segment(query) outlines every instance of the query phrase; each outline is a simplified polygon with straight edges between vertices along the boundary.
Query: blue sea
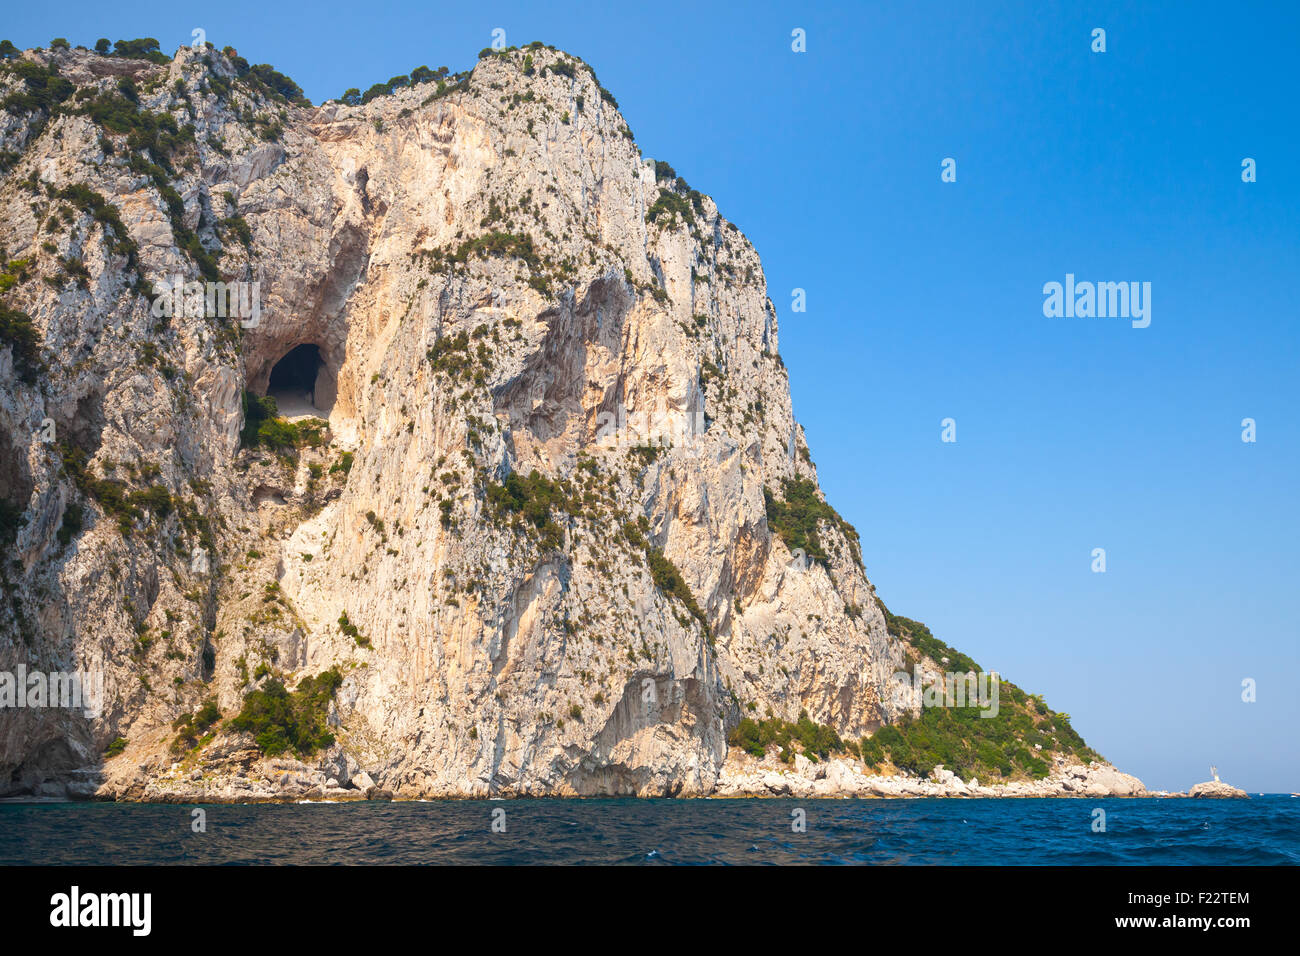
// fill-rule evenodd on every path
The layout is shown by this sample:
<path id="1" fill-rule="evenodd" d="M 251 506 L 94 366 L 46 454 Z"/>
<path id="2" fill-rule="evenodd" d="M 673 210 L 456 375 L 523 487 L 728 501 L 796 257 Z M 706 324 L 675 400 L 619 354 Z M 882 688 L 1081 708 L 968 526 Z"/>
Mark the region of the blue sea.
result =
<path id="1" fill-rule="evenodd" d="M 211 806 L 74 803 L 0 803 L 0 864 L 120 865 L 125 864 L 618 864 L 651 866 L 716 864 L 1161 865 L 1300 865 L 1300 797 L 1270 795 L 1241 800 L 1139 799 L 692 800 L 592 799 Z M 1105 832 L 1094 832 L 1097 808 L 1105 812 Z"/>

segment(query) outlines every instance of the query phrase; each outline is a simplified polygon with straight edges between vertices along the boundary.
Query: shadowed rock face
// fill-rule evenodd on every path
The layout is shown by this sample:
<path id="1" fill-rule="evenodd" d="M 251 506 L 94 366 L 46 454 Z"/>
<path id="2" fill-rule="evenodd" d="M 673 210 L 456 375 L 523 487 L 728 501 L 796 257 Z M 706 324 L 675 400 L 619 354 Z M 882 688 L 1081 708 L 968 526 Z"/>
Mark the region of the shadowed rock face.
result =
<path id="1" fill-rule="evenodd" d="M 95 779 L 106 797 L 259 799 L 308 790 L 347 794 L 698 794 L 714 789 L 727 753 L 726 734 L 744 712 L 810 716 L 855 737 L 897 716 L 883 688 L 904 662 L 851 545 L 834 526 L 819 529 L 827 561 L 804 567 L 768 528 L 763 490 L 817 475 L 792 410 L 776 320 L 756 251 L 709 199 L 657 174 L 584 64 L 546 48 L 482 59 L 462 89 L 438 97 L 427 83 L 358 107 L 286 105 L 239 78 L 225 56 L 182 49 L 170 65 L 131 64 L 140 107 L 185 129 L 167 156 L 149 154 L 181 205 L 170 208 L 156 180 L 132 167 L 124 136 L 77 112 L 54 116 L 42 128 L 10 116 L 0 146 L 18 155 L 0 187 L 0 245 L 39 277 L 16 282 L 3 301 L 33 317 L 49 371 L 29 385 L 0 348 L 0 488 L 26 520 L 7 545 L 0 664 L 102 671 L 107 699 L 99 718 L 52 710 L 0 715 L 0 792 L 29 791 L 97 767 L 110 740 L 129 741 Z M 332 669 L 345 678 L 328 712 L 336 743 L 289 770 L 262 760 L 250 739 L 223 726 L 173 771 L 174 720 L 213 698 L 228 719 L 251 689 Z M 200 277 L 186 230 L 211 254 L 223 281 L 258 283 L 261 314 L 256 324 L 182 313 L 161 321 L 147 290 L 168 276 Z M 244 395 L 283 387 L 306 393 L 329 426 L 295 451 L 240 447 Z M 87 91 L 112 96 L 126 66 L 86 52 L 34 53 Z M 120 215 L 125 238 L 68 194 L 79 183 Z M 155 496 L 123 512 L 96 481 Z M 493 489 L 537 471 L 529 502 Z M 65 259 L 81 262 L 85 277 L 58 279 Z M 58 424 L 54 444 L 36 437 L 46 417 Z"/>

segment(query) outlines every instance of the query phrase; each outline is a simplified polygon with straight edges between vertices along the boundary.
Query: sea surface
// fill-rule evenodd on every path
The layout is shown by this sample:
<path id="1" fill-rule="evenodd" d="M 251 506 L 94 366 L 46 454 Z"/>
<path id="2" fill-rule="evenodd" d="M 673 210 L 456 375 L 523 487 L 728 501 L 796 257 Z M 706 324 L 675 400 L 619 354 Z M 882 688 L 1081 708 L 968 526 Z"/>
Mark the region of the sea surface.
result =
<path id="1" fill-rule="evenodd" d="M 311 864 L 531 864 L 724 865 L 787 864 L 1091 865 L 1300 865 L 1300 799 L 1285 795 L 1252 796 L 1249 800 L 1135 799 L 656 800 L 622 799 L 397 802 L 229 806 L 0 802 L 0 864 Z M 1097 809 L 1105 812 L 1105 832 L 1093 832 Z M 201 817 L 207 829 L 195 832 Z"/>

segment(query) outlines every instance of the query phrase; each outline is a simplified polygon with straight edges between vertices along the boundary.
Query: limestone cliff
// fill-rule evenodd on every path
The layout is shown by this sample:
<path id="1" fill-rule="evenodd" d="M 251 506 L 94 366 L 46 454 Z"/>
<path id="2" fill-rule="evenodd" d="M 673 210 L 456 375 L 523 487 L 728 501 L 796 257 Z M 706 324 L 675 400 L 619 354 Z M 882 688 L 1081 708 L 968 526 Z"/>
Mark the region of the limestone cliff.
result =
<path id="1" fill-rule="evenodd" d="M 809 718 L 855 740 L 916 709 L 888 691 L 889 677 L 924 655 L 889 624 L 862 567 L 856 533 L 822 502 L 811 457 L 793 409 L 758 253 L 709 198 L 640 153 L 614 100 L 580 59 L 540 45 L 483 56 L 471 72 L 431 72 L 367 103 L 307 105 L 279 75 L 210 48 L 143 60 L 79 50 L 29 50 L 0 70 L 0 200 L 5 338 L 0 346 L 0 524 L 4 539 L 0 667 L 102 673 L 105 693 L 98 716 L 45 707 L 0 711 L 0 793 L 61 792 L 117 797 L 339 795 L 706 794 L 717 788 L 732 731 L 746 714 Z M 305 676 L 338 674 L 322 701 L 328 734 L 302 756 L 231 722 L 251 692 L 299 688 Z M 768 518 L 799 501 L 789 535 L 775 534 Z"/>

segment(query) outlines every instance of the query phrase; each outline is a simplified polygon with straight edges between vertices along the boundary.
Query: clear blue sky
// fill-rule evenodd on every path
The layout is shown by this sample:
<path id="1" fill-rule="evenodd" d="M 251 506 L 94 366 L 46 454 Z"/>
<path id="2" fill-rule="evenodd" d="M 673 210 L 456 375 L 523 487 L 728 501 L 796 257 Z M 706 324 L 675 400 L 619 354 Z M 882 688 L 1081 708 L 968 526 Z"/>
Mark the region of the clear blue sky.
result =
<path id="1" fill-rule="evenodd" d="M 305 4 L 297 8 L 238 0 L 205 6 L 71 2 L 11 6 L 0 30 L 19 46 L 156 36 L 169 53 L 201 26 L 211 41 L 290 74 L 316 103 L 422 65 L 466 68 L 499 26 L 513 45 L 540 39 L 585 58 L 616 97 L 646 156 L 665 159 L 751 237 L 765 264 L 795 398 L 829 500 L 860 529 L 868 572 L 892 610 L 928 622 L 938 636 L 1066 711 L 1096 749 L 1155 788 L 1184 789 L 1218 765 L 1222 778 L 1253 791 L 1300 791 L 1300 639 L 1297 386 L 1300 193 L 1297 93 L 1300 5 L 1293 3 L 984 3 L 714 4 Z M 1081 279 L 1152 282 L 1152 323 L 1044 317 L 1042 286 L 1071 272 Z M 940 443 L 940 419 L 957 420 L 957 443 Z M 792 314 L 790 289 L 807 289 L 808 312 Z M 1258 183 L 1241 182 L 1242 158 L 1258 161 Z M 1241 442 L 1242 418 L 1258 420 L 1258 442 Z M 957 159 L 957 183 L 939 181 L 943 158 Z M 1090 52 L 1092 28 L 1107 30 L 1107 53 Z M 793 28 L 807 30 L 807 53 L 790 51 Z M 1089 570 L 1095 547 L 1107 549 L 1106 574 Z M 1257 681 L 1257 703 L 1241 702 L 1242 679 Z"/>

